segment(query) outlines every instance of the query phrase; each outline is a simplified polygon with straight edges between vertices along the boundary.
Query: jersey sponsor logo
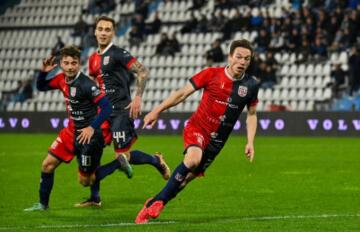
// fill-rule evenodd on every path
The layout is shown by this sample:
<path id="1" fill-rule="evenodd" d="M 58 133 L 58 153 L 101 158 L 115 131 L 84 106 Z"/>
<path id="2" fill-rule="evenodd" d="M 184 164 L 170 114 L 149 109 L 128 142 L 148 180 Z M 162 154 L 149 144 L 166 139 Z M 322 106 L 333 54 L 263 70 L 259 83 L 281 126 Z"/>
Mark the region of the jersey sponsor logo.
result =
<path id="1" fill-rule="evenodd" d="M 247 95 L 248 89 L 246 86 L 239 86 L 238 93 L 239 96 L 241 97 L 245 97 Z"/>
<path id="2" fill-rule="evenodd" d="M 226 115 L 223 115 L 219 117 L 220 121 L 223 122 L 225 121 L 226 117 Z"/>
<path id="3" fill-rule="evenodd" d="M 204 142 L 204 137 L 199 133 L 194 133 L 194 134 L 196 138 L 198 143 L 202 146 Z"/>
<path id="4" fill-rule="evenodd" d="M 218 135 L 219 134 L 215 132 L 211 132 L 210 136 L 212 137 L 210 138 L 214 138 L 213 139 L 217 137 Z"/>
<path id="5" fill-rule="evenodd" d="M 105 56 L 103 60 L 103 65 L 105 65 L 109 64 L 110 56 Z"/>
<path id="6" fill-rule="evenodd" d="M 100 94 L 100 90 L 95 86 L 92 86 L 91 88 L 92 96 L 94 96 L 94 97 L 99 95 Z"/>
<path id="7" fill-rule="evenodd" d="M 182 182 L 184 180 L 184 176 L 179 173 L 176 173 L 175 178 L 177 181 Z"/>
<path id="8" fill-rule="evenodd" d="M 70 87 L 70 95 L 73 97 L 77 96 L 76 95 L 76 87 Z"/>

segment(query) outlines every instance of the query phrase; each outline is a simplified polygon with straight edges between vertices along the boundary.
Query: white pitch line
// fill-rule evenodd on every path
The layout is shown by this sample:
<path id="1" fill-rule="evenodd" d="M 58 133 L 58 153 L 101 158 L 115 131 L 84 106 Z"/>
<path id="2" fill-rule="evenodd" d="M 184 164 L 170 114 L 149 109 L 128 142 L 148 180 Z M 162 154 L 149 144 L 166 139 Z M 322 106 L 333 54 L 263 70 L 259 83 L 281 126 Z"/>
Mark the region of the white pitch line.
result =
<path id="1" fill-rule="evenodd" d="M 274 216 L 248 217 L 227 219 L 215 220 L 205 222 L 208 224 L 210 222 L 220 223 L 227 223 L 243 221 L 251 221 L 274 220 L 308 219 L 317 218 L 331 218 L 354 217 L 360 217 L 360 214 L 322 214 L 320 215 L 296 215 Z M 79 224 L 57 225 L 40 225 L 28 226 L 6 227 L 0 227 L 0 230 L 7 230 L 28 229 L 60 229 L 83 228 L 106 227 L 118 227 L 135 226 L 139 226 L 133 222 L 125 222 L 123 223 L 96 224 Z M 183 224 L 202 224 L 202 222 L 187 222 L 181 221 L 183 222 L 177 221 L 179 222 L 173 221 L 156 221 L 148 223 L 143 225 L 160 225 Z"/>

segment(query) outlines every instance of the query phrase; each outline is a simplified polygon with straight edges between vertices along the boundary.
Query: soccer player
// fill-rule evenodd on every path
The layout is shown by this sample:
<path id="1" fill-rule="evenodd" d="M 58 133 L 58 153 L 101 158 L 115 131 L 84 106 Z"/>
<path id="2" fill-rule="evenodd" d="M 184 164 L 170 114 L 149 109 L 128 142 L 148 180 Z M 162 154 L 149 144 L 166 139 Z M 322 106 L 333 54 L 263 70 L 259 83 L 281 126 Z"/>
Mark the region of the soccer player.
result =
<path id="1" fill-rule="evenodd" d="M 89 59 L 89 74 L 96 78 L 100 86 L 105 92 L 112 104 L 113 111 L 108 120 L 110 128 L 103 128 L 108 129 L 112 132 L 112 139 L 114 146 L 115 154 L 125 154 L 130 164 L 149 164 L 155 167 L 161 174 L 166 181 L 170 176 L 170 170 L 165 161 L 161 153 L 155 153 L 155 155 L 150 155 L 138 150 L 131 150 L 131 147 L 137 139 L 137 135 L 134 126 L 133 119 L 138 117 L 141 112 L 141 101 L 149 71 L 134 57 L 127 51 L 113 44 L 112 40 L 115 34 L 115 23 L 113 19 L 105 16 L 102 16 L 96 19 L 95 28 L 95 34 L 98 45 L 98 50 L 91 55 Z M 99 183 L 95 183 L 91 188 L 91 195 L 89 199 L 75 206 L 80 207 L 91 205 L 98 200 L 95 196 L 99 196 Z M 136 79 L 136 90 L 134 99 L 131 101 L 130 88 L 131 79 L 134 75 Z"/>
<path id="2" fill-rule="evenodd" d="M 257 125 L 256 106 L 258 101 L 257 97 L 259 86 L 259 81 L 254 77 L 246 74 L 245 72 L 249 65 L 253 54 L 253 49 L 249 41 L 245 40 L 236 40 L 231 43 L 228 59 L 229 64 L 225 67 L 208 68 L 194 75 L 186 85 L 173 93 L 158 106 L 145 116 L 144 121 L 144 127 L 148 126 L 152 127 L 156 122 L 161 112 L 182 102 L 190 95 L 199 89 L 203 89 L 203 95 L 200 104 L 195 113 L 192 114 L 184 130 L 183 134 L 185 149 L 184 154 L 184 159 L 174 171 L 164 188 L 155 197 L 148 199 L 136 218 L 135 223 L 139 224 L 148 222 L 150 218 L 157 218 L 166 204 L 173 198 L 192 180 L 198 176 L 202 176 L 206 170 L 214 160 L 225 144 L 238 118 L 246 105 L 247 109 L 247 143 L 245 147 L 245 155 L 252 161 L 254 157 L 254 146 L 253 144 Z"/>
<path id="3" fill-rule="evenodd" d="M 42 168 L 39 193 L 40 197 L 40 202 L 29 208 L 24 211 L 29 211 L 46 210 L 49 206 L 49 200 L 54 181 L 54 171 L 62 162 L 69 163 L 76 155 L 79 167 L 79 180 L 82 185 L 88 186 L 110 174 L 114 171 L 113 167 L 126 171 L 130 167 L 125 156 L 120 156 L 109 164 L 99 167 L 100 161 L 104 146 L 104 138 L 100 126 L 112 112 L 110 102 L 101 91 L 98 87 L 96 82 L 91 79 L 80 71 L 80 50 L 72 46 L 61 48 L 60 55 L 60 66 L 63 71 L 56 75 L 52 78 L 47 74 L 51 71 L 58 65 L 54 63 L 55 57 L 53 56 L 44 60 L 42 68 L 37 80 L 37 86 L 38 90 L 43 91 L 58 89 L 63 93 L 69 118 L 68 126 L 61 131 L 56 139 L 52 144 L 47 155 L 42 164 Z M 99 106 L 101 112 L 97 112 Z"/>

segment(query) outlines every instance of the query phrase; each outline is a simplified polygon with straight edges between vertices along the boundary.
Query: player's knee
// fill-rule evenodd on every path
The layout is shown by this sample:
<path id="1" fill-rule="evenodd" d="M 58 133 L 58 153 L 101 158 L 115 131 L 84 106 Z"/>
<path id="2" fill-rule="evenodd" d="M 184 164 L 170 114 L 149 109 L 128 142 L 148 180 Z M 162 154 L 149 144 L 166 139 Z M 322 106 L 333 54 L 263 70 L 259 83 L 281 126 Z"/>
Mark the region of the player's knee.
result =
<path id="1" fill-rule="evenodd" d="M 54 172 L 57 166 L 56 163 L 49 161 L 45 159 L 42 164 L 42 171 L 46 173 L 50 173 Z"/>
<path id="2" fill-rule="evenodd" d="M 96 176 L 95 178 L 95 174 L 88 175 L 84 175 L 80 173 L 79 174 L 79 183 L 85 187 L 91 186 L 95 182 Z"/>
<path id="3" fill-rule="evenodd" d="M 185 166 L 191 170 L 193 170 L 197 167 L 198 167 L 201 161 L 201 156 L 191 155 L 186 155 L 184 159 L 184 162 Z"/>
<path id="4" fill-rule="evenodd" d="M 87 187 L 91 185 L 91 182 L 90 177 L 80 176 L 79 179 L 79 183 L 85 187 Z"/>
<path id="5" fill-rule="evenodd" d="M 186 155 L 184 157 L 184 162 L 185 166 L 192 170 L 194 170 L 201 162 L 202 154 L 202 150 L 198 147 L 193 147 L 195 146 L 188 148 Z"/>
<path id="6" fill-rule="evenodd" d="M 127 160 L 130 160 L 130 152 L 124 152 L 122 153 L 116 153 L 116 157 L 117 157 L 122 154 L 126 156 Z"/>

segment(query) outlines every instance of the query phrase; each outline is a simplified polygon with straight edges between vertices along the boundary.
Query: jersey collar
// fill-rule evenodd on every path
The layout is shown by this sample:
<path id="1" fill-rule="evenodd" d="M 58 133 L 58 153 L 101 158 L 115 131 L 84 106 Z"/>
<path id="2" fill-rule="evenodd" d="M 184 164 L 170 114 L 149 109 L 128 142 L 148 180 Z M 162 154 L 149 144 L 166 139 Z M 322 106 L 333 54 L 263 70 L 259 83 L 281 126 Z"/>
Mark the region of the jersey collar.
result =
<path id="1" fill-rule="evenodd" d="M 72 81 L 66 82 L 66 84 L 70 84 L 69 85 L 73 83 L 80 75 L 81 71 L 79 71 L 75 77 L 73 78 L 75 79 L 70 80 Z"/>
<path id="2" fill-rule="evenodd" d="M 243 74 L 240 79 L 236 79 L 231 76 L 227 69 L 229 66 L 228 64 L 226 67 L 225 65 L 224 71 L 226 75 L 230 80 L 235 81 L 239 81 L 243 79 L 245 75 L 245 71 Z"/>
<path id="3" fill-rule="evenodd" d="M 102 55 L 110 49 L 110 48 L 113 44 L 113 42 L 111 42 L 103 51 L 101 54 L 99 50 L 98 51 L 97 50 L 98 54 Z"/>

